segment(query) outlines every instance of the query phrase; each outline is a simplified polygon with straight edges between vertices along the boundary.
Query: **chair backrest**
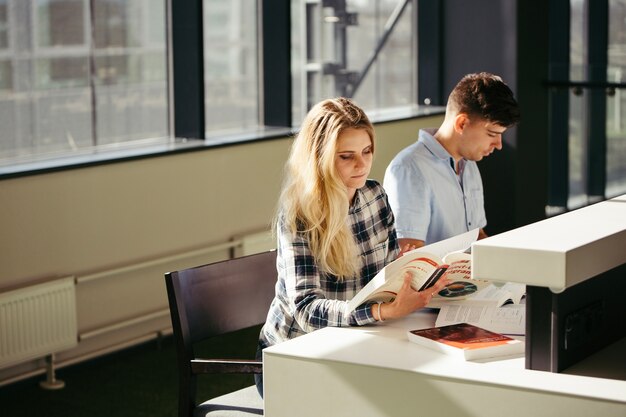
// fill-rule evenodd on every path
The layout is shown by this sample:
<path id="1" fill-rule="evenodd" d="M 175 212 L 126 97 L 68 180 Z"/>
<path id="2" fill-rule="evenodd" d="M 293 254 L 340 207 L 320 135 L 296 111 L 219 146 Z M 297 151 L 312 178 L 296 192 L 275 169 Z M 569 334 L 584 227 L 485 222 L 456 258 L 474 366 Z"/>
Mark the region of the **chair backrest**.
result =
<path id="1" fill-rule="evenodd" d="M 193 408 L 195 401 L 195 377 L 192 373 L 190 362 L 194 358 L 193 345 L 203 340 L 264 323 L 275 292 L 274 288 L 277 280 L 276 263 L 276 251 L 265 252 L 178 271 L 165 273 L 165 277 L 175 342 L 177 351 L 182 407 L 186 410 Z"/>

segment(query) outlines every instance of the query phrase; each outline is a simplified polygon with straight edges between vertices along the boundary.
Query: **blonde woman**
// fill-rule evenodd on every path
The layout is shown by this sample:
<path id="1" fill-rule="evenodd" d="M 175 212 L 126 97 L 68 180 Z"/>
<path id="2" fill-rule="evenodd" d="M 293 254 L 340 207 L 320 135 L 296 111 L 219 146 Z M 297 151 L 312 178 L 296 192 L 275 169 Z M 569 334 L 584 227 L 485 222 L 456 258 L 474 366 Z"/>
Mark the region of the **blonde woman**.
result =
<path id="1" fill-rule="evenodd" d="M 393 215 L 382 186 L 374 180 L 368 180 L 375 148 L 373 127 L 365 113 L 350 100 L 345 98 L 323 100 L 313 107 L 307 115 L 293 144 L 286 166 L 285 180 L 279 202 L 276 227 L 278 241 L 276 293 L 259 339 L 259 356 L 262 349 L 327 326 L 357 326 L 402 317 L 426 305 L 432 295 L 444 287 L 445 279 L 425 292 L 416 292 L 409 286 L 410 276 L 395 299 L 387 304 L 365 303 L 352 312 L 348 313 L 348 301 L 374 277 L 377 272 L 399 255 Z M 262 378 L 257 377 L 257 386 L 262 394 Z"/>

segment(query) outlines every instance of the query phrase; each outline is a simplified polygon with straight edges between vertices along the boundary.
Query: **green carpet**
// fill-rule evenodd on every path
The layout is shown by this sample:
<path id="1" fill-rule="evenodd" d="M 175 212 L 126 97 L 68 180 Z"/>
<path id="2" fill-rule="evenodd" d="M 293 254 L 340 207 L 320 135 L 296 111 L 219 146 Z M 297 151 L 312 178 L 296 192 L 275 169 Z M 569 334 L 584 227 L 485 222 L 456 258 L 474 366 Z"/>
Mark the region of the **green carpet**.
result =
<path id="1" fill-rule="evenodd" d="M 65 382 L 65 389 L 50 391 L 41 389 L 38 384 L 45 376 L 35 377 L 0 388 L 0 415 L 6 417 L 175 417 L 177 413 L 177 379 L 176 358 L 173 337 L 166 337 L 159 341 L 154 341 L 79 364 L 57 370 L 56 378 Z M 255 327 L 237 333 L 226 339 L 213 339 L 196 347 L 196 354 L 200 357 L 229 357 L 254 358 L 259 329 Z M 254 383 L 253 377 L 248 375 L 207 375 L 198 379 L 198 399 L 204 400 Z"/>

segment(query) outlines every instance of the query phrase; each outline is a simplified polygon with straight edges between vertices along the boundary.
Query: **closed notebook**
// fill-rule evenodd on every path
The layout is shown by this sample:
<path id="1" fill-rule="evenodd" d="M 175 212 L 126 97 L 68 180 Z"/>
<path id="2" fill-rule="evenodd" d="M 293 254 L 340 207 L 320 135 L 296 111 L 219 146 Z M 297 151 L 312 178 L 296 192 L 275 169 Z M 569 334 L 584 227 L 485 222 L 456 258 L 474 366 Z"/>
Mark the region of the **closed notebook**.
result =
<path id="1" fill-rule="evenodd" d="M 409 330 L 407 334 L 409 341 L 436 350 L 440 352 L 467 360 L 491 358 L 519 354 L 524 352 L 524 343 L 520 341 L 499 333 L 494 332 L 466 323 L 461 323 L 446 326 L 414 330 Z"/>

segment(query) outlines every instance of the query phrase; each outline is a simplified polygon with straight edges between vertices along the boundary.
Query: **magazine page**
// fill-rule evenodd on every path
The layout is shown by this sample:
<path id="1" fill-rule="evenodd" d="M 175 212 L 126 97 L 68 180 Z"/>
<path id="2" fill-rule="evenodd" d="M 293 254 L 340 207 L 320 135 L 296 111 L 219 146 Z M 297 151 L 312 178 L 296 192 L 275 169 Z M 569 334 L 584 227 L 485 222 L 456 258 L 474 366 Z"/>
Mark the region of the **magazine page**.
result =
<path id="1" fill-rule="evenodd" d="M 513 304 L 520 304 L 525 296 L 526 294 L 526 288 L 525 284 L 510 282 L 506 282 L 502 287 L 503 290 L 510 293 L 510 299 Z"/>
<path id="2" fill-rule="evenodd" d="M 471 261 L 462 257 L 448 265 L 445 277 L 451 282 L 432 298 L 427 307 L 436 308 L 451 302 L 459 302 L 472 299 L 482 293 L 489 290 L 493 286 L 489 281 L 481 280 L 475 280 L 471 278 Z"/>
<path id="3" fill-rule="evenodd" d="M 457 305 L 446 305 L 441 308 L 435 324 L 437 327 L 460 323 L 468 323 L 492 331 L 504 334 L 515 335 L 525 335 L 525 318 L 526 308 L 525 304 L 511 304 L 500 307 Z"/>
<path id="4" fill-rule="evenodd" d="M 425 281 L 437 270 L 441 260 L 434 255 L 421 251 L 411 251 L 388 265 L 375 276 L 349 303 L 349 311 L 352 311 L 362 304 L 367 301 L 389 301 L 395 297 L 402 286 L 404 282 L 404 278 L 406 273 L 410 274 L 412 278 L 412 287 L 416 290 L 420 288 Z"/>
<path id="5" fill-rule="evenodd" d="M 477 228 L 462 234 L 416 249 L 405 254 L 410 254 L 411 252 L 422 251 L 434 254 L 438 257 L 444 259 L 449 254 L 457 252 L 462 252 L 470 248 L 472 243 L 476 241 L 478 237 L 479 229 Z M 443 260 L 447 263 L 451 261 Z"/>
<path id="6" fill-rule="evenodd" d="M 514 287 L 505 285 L 503 286 L 494 284 L 487 281 L 481 281 L 488 284 L 487 286 L 480 288 L 472 294 L 467 297 L 464 301 L 475 305 L 489 305 L 495 307 L 499 307 L 507 303 L 513 302 L 513 295 L 509 289 Z M 478 282 L 480 280 L 471 280 L 474 282 Z M 521 300 L 521 296 L 516 299 Z"/>
<path id="7" fill-rule="evenodd" d="M 349 312 L 368 300 L 377 301 L 389 301 L 396 295 L 403 283 L 405 271 L 413 276 L 412 288 L 418 290 L 422 285 L 443 262 L 443 257 L 451 252 L 462 252 L 471 246 L 478 236 L 478 228 L 439 242 L 409 251 L 386 266 L 349 302 Z"/>

